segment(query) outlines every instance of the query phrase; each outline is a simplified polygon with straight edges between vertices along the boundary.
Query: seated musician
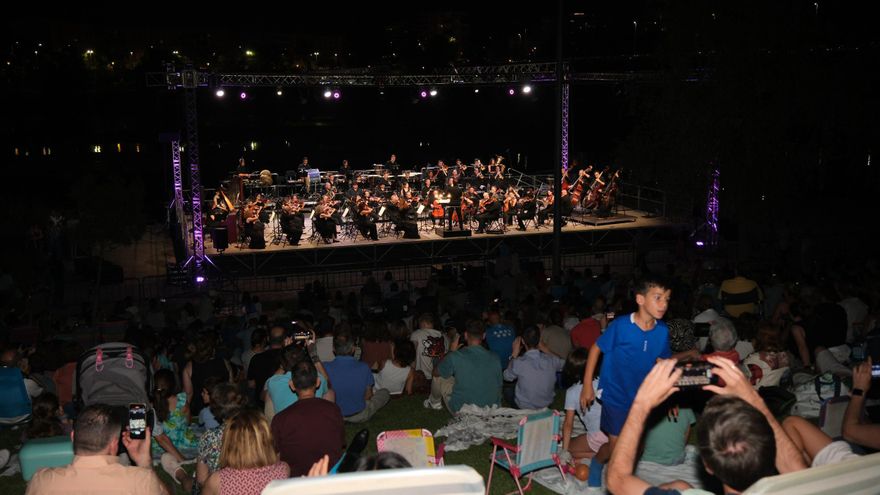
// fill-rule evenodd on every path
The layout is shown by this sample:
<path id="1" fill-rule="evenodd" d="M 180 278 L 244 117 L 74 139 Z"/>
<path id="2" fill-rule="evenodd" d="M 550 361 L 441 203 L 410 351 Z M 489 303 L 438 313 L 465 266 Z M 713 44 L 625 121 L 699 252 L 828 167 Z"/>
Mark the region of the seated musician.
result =
<path id="1" fill-rule="evenodd" d="M 433 187 L 431 179 L 425 179 L 422 188 L 421 192 L 421 196 L 424 198 L 428 198 L 428 197 L 431 193 Z"/>
<path id="2" fill-rule="evenodd" d="M 349 163 L 347 159 L 343 159 L 342 164 L 338 172 L 340 175 L 344 176 L 344 178 L 347 182 L 352 177 L 353 173 L 352 169 L 350 167 Z"/>
<path id="3" fill-rule="evenodd" d="M 352 182 L 350 187 L 345 194 L 348 199 L 351 200 L 355 199 L 361 193 L 359 185 L 357 182 Z"/>
<path id="4" fill-rule="evenodd" d="M 479 223 L 477 233 L 485 233 L 485 229 L 488 222 L 498 219 L 501 212 L 501 204 L 488 192 L 484 192 L 476 218 Z"/>
<path id="5" fill-rule="evenodd" d="M 377 228 L 374 219 L 373 209 L 366 200 L 362 199 L 357 205 L 356 226 L 363 236 L 374 241 L 378 240 Z"/>
<path id="6" fill-rule="evenodd" d="M 331 200 L 328 196 L 323 196 L 320 203 L 316 206 L 313 219 L 315 228 L 326 244 L 340 242 L 336 238 L 336 222 L 333 218 L 336 209 L 330 206 Z"/>
<path id="7" fill-rule="evenodd" d="M 473 185 L 469 185 L 462 195 L 461 209 L 462 209 L 463 220 L 468 220 L 476 214 L 477 208 L 480 198 Z"/>
<path id="8" fill-rule="evenodd" d="M 538 225 L 542 225 L 553 212 L 554 194 L 552 190 L 548 190 L 545 198 L 538 200 L 539 204 L 537 214 L 537 221 Z"/>
<path id="9" fill-rule="evenodd" d="M 301 176 L 305 176 L 307 174 L 307 170 L 312 166 L 309 165 L 309 161 L 308 157 L 304 156 L 301 163 L 298 165 L 297 169 L 299 173 Z"/>
<path id="10" fill-rule="evenodd" d="M 524 223 L 525 220 L 533 219 L 536 215 L 537 205 L 535 194 L 533 189 L 528 189 L 520 200 L 520 209 L 516 216 L 519 224 L 518 229 L 522 231 L 526 230 Z"/>
<path id="11" fill-rule="evenodd" d="M 250 237 L 249 248 L 252 249 L 264 249 L 266 245 L 264 236 L 265 232 L 264 224 L 260 219 L 262 208 L 259 203 L 254 203 L 249 206 L 245 220 L 245 233 Z"/>
<path id="12" fill-rule="evenodd" d="M 509 188 L 504 197 L 503 212 L 506 225 L 512 225 L 514 216 L 517 216 L 517 208 L 519 197 L 518 193 L 512 187 Z M 524 222 L 518 218 L 518 221 L 520 230 L 525 230 Z"/>
<path id="13" fill-rule="evenodd" d="M 459 172 L 459 177 L 462 179 L 469 177 L 468 166 L 464 164 L 460 158 L 457 158 L 455 164 L 456 167 Z"/>

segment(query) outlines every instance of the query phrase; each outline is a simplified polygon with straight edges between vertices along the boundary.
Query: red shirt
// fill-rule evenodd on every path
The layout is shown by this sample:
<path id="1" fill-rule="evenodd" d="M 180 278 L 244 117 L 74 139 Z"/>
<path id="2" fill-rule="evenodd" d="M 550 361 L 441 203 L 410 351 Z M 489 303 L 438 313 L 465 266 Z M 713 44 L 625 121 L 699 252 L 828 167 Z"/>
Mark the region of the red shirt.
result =
<path id="1" fill-rule="evenodd" d="M 596 319 L 589 317 L 583 320 L 573 327 L 570 333 L 570 337 L 573 345 L 575 348 L 582 347 L 589 350 L 601 335 L 601 329 L 600 324 Z"/>
<path id="2" fill-rule="evenodd" d="M 332 467 L 341 457 L 345 440 L 345 434 L 343 418 L 339 408 L 336 404 L 320 398 L 309 398 L 300 400 L 274 416 L 271 425 L 271 430 L 276 450 L 279 452 L 280 458 L 290 466 L 290 475 L 294 477 L 306 475 L 313 464 L 325 454 L 329 455 L 329 463 Z"/>

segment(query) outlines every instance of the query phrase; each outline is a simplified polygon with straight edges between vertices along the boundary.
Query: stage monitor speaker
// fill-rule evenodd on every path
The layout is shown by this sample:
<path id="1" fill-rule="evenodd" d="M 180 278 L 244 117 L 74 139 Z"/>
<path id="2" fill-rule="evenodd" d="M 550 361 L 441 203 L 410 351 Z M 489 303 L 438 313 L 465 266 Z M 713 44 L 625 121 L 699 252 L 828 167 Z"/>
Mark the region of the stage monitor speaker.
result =
<path id="1" fill-rule="evenodd" d="M 228 248 L 228 230 L 224 227 L 218 227 L 213 230 L 212 235 L 213 245 L 215 249 L 219 251 L 224 250 Z"/>
<path id="2" fill-rule="evenodd" d="M 435 227 L 435 233 L 439 236 L 443 238 L 468 237 L 470 237 L 472 234 L 471 230 L 447 230 L 442 227 Z"/>

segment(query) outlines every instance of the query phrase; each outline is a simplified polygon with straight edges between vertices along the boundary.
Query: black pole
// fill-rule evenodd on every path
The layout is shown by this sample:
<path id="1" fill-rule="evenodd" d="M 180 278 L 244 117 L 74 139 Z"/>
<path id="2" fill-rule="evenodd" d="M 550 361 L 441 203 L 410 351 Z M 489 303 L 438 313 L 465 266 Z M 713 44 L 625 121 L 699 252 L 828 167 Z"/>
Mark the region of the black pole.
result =
<path id="1" fill-rule="evenodd" d="M 557 283 L 557 277 L 561 276 L 561 248 L 560 244 L 562 223 L 561 212 L 562 127 L 563 83 L 563 0 L 557 0 L 557 29 L 556 52 L 556 109 L 555 158 L 553 164 L 553 181 L 554 197 L 553 214 L 554 218 L 553 227 L 553 263 L 551 276 L 553 284 Z"/>

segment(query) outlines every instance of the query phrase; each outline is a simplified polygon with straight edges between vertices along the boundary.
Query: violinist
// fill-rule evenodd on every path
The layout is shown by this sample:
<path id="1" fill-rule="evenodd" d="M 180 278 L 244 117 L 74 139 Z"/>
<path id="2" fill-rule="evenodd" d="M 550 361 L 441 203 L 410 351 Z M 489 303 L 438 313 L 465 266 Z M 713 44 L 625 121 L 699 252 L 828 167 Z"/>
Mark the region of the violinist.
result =
<path id="1" fill-rule="evenodd" d="M 537 215 L 537 224 L 542 225 L 551 214 L 553 209 L 554 200 L 555 200 L 553 191 L 548 189 L 546 196 L 542 199 L 538 199 L 539 205 Z"/>
<path id="2" fill-rule="evenodd" d="M 304 217 L 302 210 L 304 204 L 299 198 L 297 194 L 285 199 L 282 205 L 281 224 L 282 231 L 287 235 L 289 244 L 293 246 L 298 246 L 304 230 Z"/>
<path id="3" fill-rule="evenodd" d="M 520 200 L 519 202 L 520 206 L 520 211 L 517 215 L 518 225 L 519 223 L 518 229 L 525 232 L 525 227 L 524 220 L 535 218 L 537 208 L 537 204 L 534 190 L 528 189 Z"/>
<path id="4" fill-rule="evenodd" d="M 327 196 L 323 196 L 320 202 L 316 207 L 314 213 L 313 221 L 316 229 L 326 244 L 340 242 L 336 238 L 336 223 L 333 217 L 336 210 L 331 205 L 331 199 Z"/>
<path id="5" fill-rule="evenodd" d="M 250 238 L 249 245 L 249 249 L 265 249 L 265 237 L 264 239 L 265 229 L 264 224 L 260 219 L 260 215 L 262 208 L 259 203 L 255 202 L 249 204 L 246 210 L 245 223 L 245 234 Z"/>
<path id="6" fill-rule="evenodd" d="M 365 238 L 375 241 L 378 240 L 377 228 L 373 216 L 373 209 L 366 200 L 363 199 L 356 204 L 357 213 L 356 218 L 356 224 L 358 229 Z"/>
<path id="7" fill-rule="evenodd" d="M 399 229 L 403 231 L 404 235 L 403 237 L 407 239 L 416 239 L 420 238 L 418 231 L 417 218 L 417 214 L 414 206 L 417 202 L 410 192 L 406 192 L 402 198 L 400 198 L 400 202 L 398 206 L 400 222 L 398 225 Z"/>
<path id="8" fill-rule="evenodd" d="M 476 218 L 479 223 L 477 233 L 485 233 L 486 224 L 491 221 L 498 219 L 501 212 L 501 206 L 498 200 L 488 192 L 483 192 L 483 198 L 480 202 L 478 212 L 475 218 Z"/>
<path id="9" fill-rule="evenodd" d="M 506 225 L 512 225 L 514 216 L 516 216 L 519 196 L 513 187 L 510 187 L 505 194 L 502 209 Z M 524 225 L 520 219 L 519 223 L 522 231 L 524 229 Z"/>
<path id="10" fill-rule="evenodd" d="M 453 218 L 457 216 L 458 225 L 460 230 L 464 230 L 463 227 L 461 207 L 462 190 L 455 185 L 454 179 L 450 178 L 447 181 L 447 186 L 444 192 L 445 196 L 449 199 L 449 203 L 446 206 L 446 221 L 448 226 L 448 230 L 452 230 L 453 226 Z"/>

